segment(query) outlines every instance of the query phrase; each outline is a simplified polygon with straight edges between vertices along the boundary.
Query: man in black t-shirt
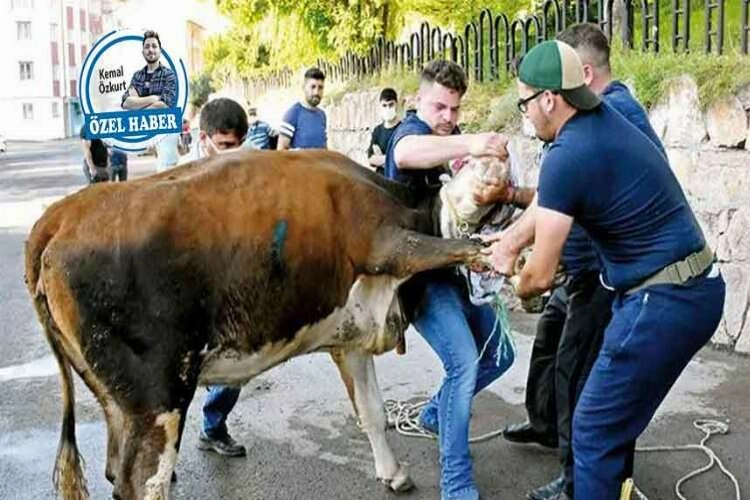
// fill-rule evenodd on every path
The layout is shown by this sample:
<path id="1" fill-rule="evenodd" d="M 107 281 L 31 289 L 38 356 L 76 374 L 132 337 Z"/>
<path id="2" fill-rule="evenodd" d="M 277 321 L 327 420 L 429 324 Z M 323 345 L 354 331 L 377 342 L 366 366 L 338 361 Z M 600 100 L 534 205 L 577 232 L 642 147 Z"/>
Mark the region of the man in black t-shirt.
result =
<path id="1" fill-rule="evenodd" d="M 80 130 L 81 146 L 84 154 L 83 167 L 83 173 L 90 184 L 100 182 L 109 181 L 109 156 L 106 147 L 101 139 L 89 139 L 86 133 L 85 126 Z"/>
<path id="2" fill-rule="evenodd" d="M 381 91 L 379 100 L 380 108 L 379 107 L 380 115 L 383 121 L 373 130 L 370 145 L 368 149 L 368 161 L 371 167 L 375 168 L 377 173 L 384 174 L 385 153 L 390 139 L 397 126 L 400 124 L 400 120 L 397 116 L 397 94 L 395 90 L 391 88 L 386 88 Z"/>

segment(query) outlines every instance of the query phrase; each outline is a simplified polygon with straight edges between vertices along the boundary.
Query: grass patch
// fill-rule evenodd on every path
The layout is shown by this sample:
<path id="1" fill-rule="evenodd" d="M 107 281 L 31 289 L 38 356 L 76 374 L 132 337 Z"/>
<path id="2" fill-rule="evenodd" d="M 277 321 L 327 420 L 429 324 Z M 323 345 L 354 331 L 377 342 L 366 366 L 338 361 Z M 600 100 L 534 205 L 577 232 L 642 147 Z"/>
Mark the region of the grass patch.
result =
<path id="1" fill-rule="evenodd" d="M 750 57 L 734 54 L 720 56 L 700 54 L 644 54 L 634 51 L 614 50 L 612 59 L 613 73 L 619 80 L 630 80 L 635 87 L 638 98 L 648 109 L 662 98 L 668 88 L 670 79 L 686 74 L 692 76 L 698 86 L 701 105 L 704 109 L 717 99 L 730 95 L 746 85 L 750 84 Z"/>

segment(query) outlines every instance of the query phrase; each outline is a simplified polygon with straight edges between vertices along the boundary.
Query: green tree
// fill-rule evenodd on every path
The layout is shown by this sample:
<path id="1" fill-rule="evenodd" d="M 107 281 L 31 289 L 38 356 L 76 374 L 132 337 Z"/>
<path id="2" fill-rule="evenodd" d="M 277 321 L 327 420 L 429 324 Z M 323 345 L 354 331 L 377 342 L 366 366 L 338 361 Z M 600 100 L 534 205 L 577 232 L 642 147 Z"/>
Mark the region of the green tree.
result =
<path id="1" fill-rule="evenodd" d="M 426 20 L 444 28 L 462 31 L 465 24 L 478 16 L 483 7 L 490 8 L 493 13 L 503 12 L 510 17 L 531 9 L 535 0 L 489 0 L 480 4 L 452 0 L 215 0 L 219 10 L 233 20 L 233 25 L 227 33 L 214 37 L 208 41 L 205 51 L 209 71 L 218 78 L 258 76 L 286 67 L 297 67 L 314 63 L 317 58 L 332 60 L 350 51 L 360 54 L 364 54 L 379 36 L 392 40 L 401 34 L 407 22 L 413 25 L 415 21 Z"/>
<path id="2" fill-rule="evenodd" d="M 204 105 L 208 100 L 210 94 L 216 90 L 212 85 L 210 74 L 203 73 L 192 78 L 190 82 L 190 102 L 197 110 Z"/>

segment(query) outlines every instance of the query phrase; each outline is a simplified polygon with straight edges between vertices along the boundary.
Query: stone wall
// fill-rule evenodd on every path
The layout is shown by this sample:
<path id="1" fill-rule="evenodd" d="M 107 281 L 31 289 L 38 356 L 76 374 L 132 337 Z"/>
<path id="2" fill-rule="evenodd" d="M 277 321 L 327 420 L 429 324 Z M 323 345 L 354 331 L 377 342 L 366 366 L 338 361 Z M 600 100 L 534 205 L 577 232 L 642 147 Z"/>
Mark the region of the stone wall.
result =
<path id="1" fill-rule="evenodd" d="M 673 169 L 687 195 L 711 246 L 717 253 L 728 289 L 724 316 L 713 340 L 716 345 L 743 353 L 750 353 L 750 132 L 748 124 L 750 116 L 750 86 L 729 98 L 719 100 L 702 110 L 699 102 L 697 84 L 689 77 L 685 76 L 674 81 L 663 100 L 649 111 L 651 122 L 664 143 Z M 348 94 L 339 102 L 327 108 L 329 119 L 329 147 L 345 154 L 364 165 L 372 126 L 378 123 L 377 108 L 378 91 L 374 90 Z M 524 164 L 532 166 L 523 171 L 523 184 L 536 185 L 538 169 L 534 164 L 538 144 L 530 131 L 519 124 L 520 132 L 513 134 L 512 141 Z"/>

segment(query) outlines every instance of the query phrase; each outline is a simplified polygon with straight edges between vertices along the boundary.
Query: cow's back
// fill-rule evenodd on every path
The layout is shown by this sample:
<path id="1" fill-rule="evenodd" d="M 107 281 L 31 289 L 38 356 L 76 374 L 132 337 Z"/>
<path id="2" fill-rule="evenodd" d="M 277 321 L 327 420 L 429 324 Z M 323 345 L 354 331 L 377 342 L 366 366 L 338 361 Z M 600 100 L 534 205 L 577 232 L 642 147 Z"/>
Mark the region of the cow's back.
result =
<path id="1" fill-rule="evenodd" d="M 213 158 L 163 174 L 131 183 L 104 185 L 86 189 L 53 205 L 36 225 L 29 239 L 27 274 L 31 283 L 37 281 L 40 250 L 46 248 L 46 260 L 65 280 L 78 310 L 80 329 L 99 334 L 81 339 L 100 361 L 107 342 L 122 342 L 136 358 L 152 348 L 154 331 L 179 336 L 181 345 L 199 346 L 204 343 L 230 345 L 248 353 L 270 342 L 289 339 L 303 326 L 316 322 L 343 304 L 373 245 L 372 236 L 385 227 L 408 223 L 403 206 L 367 172 L 339 155 L 325 152 L 253 152 Z"/>

